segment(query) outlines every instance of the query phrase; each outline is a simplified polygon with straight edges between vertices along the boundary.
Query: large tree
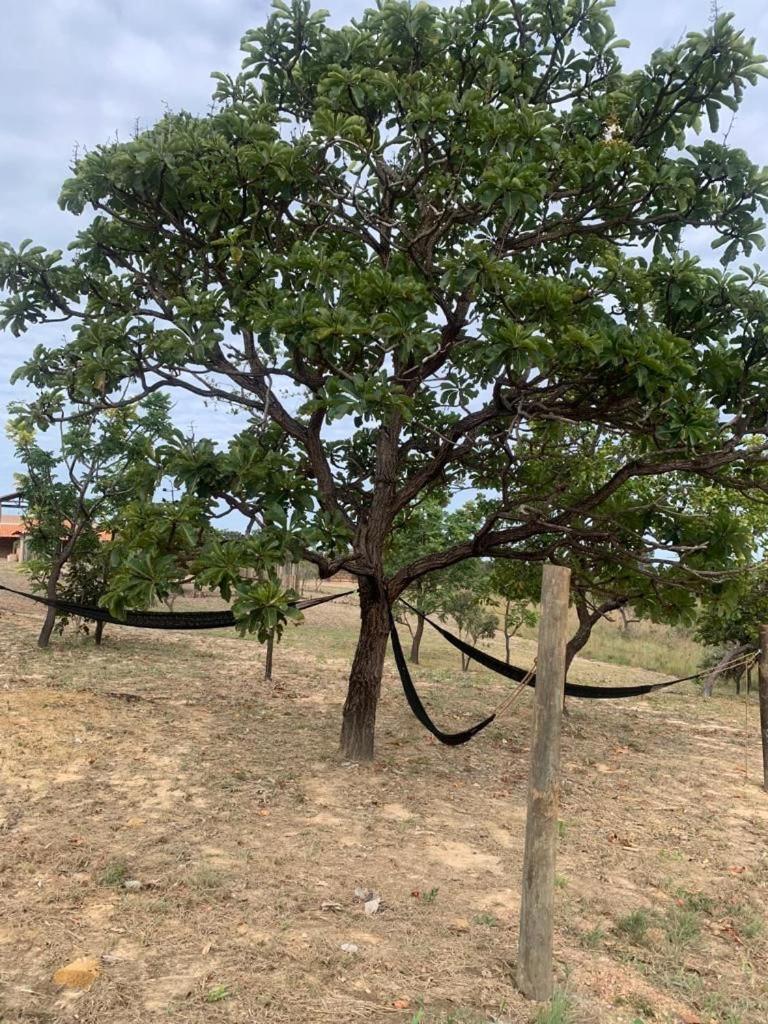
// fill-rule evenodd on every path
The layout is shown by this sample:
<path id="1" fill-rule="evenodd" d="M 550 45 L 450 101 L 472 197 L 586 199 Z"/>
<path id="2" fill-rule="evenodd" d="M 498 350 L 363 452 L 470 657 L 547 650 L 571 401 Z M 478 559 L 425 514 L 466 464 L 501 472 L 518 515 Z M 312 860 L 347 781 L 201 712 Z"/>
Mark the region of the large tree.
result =
<path id="1" fill-rule="evenodd" d="M 218 74 L 214 107 L 205 117 L 173 112 L 128 142 L 103 145 L 78 160 L 59 202 L 75 215 L 91 214 L 66 256 L 26 244 L 1 250 L 0 282 L 8 291 L 3 323 L 17 333 L 49 320 L 72 327 L 62 346 L 37 349 L 21 373 L 42 392 L 34 411 L 44 419 L 65 415 L 68 399 L 117 406 L 159 389 L 180 390 L 241 410 L 247 422 L 226 447 L 194 439 L 176 444 L 176 475 L 211 514 L 223 504 L 259 521 L 258 539 L 247 550 L 267 582 L 286 558 L 309 558 L 326 578 L 343 569 L 359 577 L 361 628 L 343 714 L 342 749 L 348 758 L 371 758 L 390 603 L 422 576 L 476 556 L 497 555 L 525 560 L 559 557 L 573 545 L 614 550 L 622 544 L 623 498 L 631 481 L 683 473 L 744 492 L 762 485 L 768 391 L 766 276 L 729 265 L 763 244 L 761 213 L 768 202 L 768 176 L 729 144 L 695 136 L 738 109 L 745 89 L 765 72 L 750 40 L 723 15 L 633 72 L 623 72 L 607 0 L 474 0 L 450 10 L 387 0 L 337 30 L 303 0 L 279 1 L 265 26 L 245 33 L 241 74 Z M 492 496 L 475 536 L 423 554 L 387 573 L 385 556 L 399 517 L 431 490 L 480 487 Z M 241 588 L 234 544 L 210 577 Z M 686 250 L 705 241 L 721 250 L 723 269 L 712 269 Z M 582 426 L 595 450 L 591 472 L 571 472 L 569 456 L 583 453 Z M 161 584 L 167 563 L 158 558 L 142 577 Z"/>

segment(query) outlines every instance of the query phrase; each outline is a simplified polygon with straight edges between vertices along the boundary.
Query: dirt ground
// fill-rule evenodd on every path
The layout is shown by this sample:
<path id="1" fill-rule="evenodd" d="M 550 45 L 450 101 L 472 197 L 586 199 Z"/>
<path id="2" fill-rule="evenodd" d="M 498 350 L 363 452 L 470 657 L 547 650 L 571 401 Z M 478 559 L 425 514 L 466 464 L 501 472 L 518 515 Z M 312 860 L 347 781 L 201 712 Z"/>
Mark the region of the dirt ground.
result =
<path id="1" fill-rule="evenodd" d="M 57 637 L 47 653 L 33 647 L 41 614 L 30 604 L 0 593 L 0 1020 L 121 1024 L 165 1022 L 405 1022 L 409 1024 L 528 1024 L 538 1018 L 548 1024 L 764 1024 L 768 1019 L 768 796 L 759 787 L 759 741 L 756 702 L 746 708 L 750 737 L 745 778 L 745 704 L 726 694 L 704 703 L 693 685 L 620 704 L 571 703 L 564 739 L 555 945 L 562 1011 L 538 1009 L 518 995 L 514 985 L 531 696 L 465 748 L 442 748 L 411 718 L 390 659 L 379 716 L 377 761 L 367 768 L 341 762 L 336 752 L 346 673 L 356 624 L 355 606 L 334 604 L 311 610 L 276 650 L 274 685 L 262 682 L 262 649 L 229 633 L 157 633 L 109 627 L 101 650 L 83 637 Z M 478 670 L 463 674 L 440 640 L 429 637 L 416 679 L 439 724 L 457 729 L 488 713 L 508 692 L 504 681 Z M 81 955 L 98 958 L 101 971 L 89 991 L 59 989 L 51 980 L 56 969 Z M 642 671 L 581 660 L 572 678 L 623 682 L 660 677 Z M 519 641 L 514 660 L 526 664 L 534 645 Z M 381 896 L 376 913 L 366 913 L 365 897 Z"/>

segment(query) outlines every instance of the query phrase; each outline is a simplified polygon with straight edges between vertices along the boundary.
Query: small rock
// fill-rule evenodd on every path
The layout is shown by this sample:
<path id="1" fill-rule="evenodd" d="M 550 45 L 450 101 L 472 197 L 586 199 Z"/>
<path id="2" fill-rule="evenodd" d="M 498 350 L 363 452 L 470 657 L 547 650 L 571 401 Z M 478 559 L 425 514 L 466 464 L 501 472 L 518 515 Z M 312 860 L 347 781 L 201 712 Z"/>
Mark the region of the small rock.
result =
<path id="1" fill-rule="evenodd" d="M 130 879 L 123 882 L 123 884 L 125 889 L 131 891 L 139 891 L 142 887 L 142 881 L 135 879 Z"/>
<path id="2" fill-rule="evenodd" d="M 470 923 L 467 919 L 461 918 L 454 918 L 449 924 L 449 930 L 456 933 L 466 933 L 470 931 Z"/>
<path id="3" fill-rule="evenodd" d="M 343 952 L 350 954 L 356 954 L 360 948 L 356 944 L 350 943 L 343 943 L 340 947 Z"/>
<path id="4" fill-rule="evenodd" d="M 376 914 L 379 909 L 381 902 L 381 897 L 378 895 L 364 902 L 364 913 L 369 916 Z"/>
<path id="5" fill-rule="evenodd" d="M 90 957 L 79 958 L 60 968 L 53 974 L 53 980 L 56 985 L 63 987 L 88 990 L 96 979 L 100 972 L 100 963 L 96 958 Z"/>

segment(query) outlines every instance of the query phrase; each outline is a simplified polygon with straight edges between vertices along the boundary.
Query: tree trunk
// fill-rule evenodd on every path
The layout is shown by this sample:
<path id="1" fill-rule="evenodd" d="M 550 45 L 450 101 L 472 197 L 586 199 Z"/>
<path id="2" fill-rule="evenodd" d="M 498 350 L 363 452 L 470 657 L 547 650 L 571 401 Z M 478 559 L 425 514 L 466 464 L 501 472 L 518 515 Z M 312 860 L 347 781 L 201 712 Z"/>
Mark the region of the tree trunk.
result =
<path id="1" fill-rule="evenodd" d="M 509 599 L 506 599 L 504 607 L 503 626 L 503 632 L 505 648 L 505 661 L 508 666 L 511 660 L 511 635 L 509 629 L 509 615 L 510 603 Z"/>
<path id="2" fill-rule="evenodd" d="M 751 644 L 742 644 L 735 649 L 730 651 L 725 655 L 720 660 L 703 680 L 702 689 L 702 696 L 709 699 L 713 693 L 716 679 L 720 675 L 728 671 L 729 664 L 750 651 L 754 649 Z"/>
<path id="3" fill-rule="evenodd" d="M 49 607 L 37 642 L 39 648 L 46 648 L 49 644 L 50 639 L 55 625 L 56 615 L 55 608 Z"/>
<path id="4" fill-rule="evenodd" d="M 266 643 L 264 681 L 271 681 L 272 679 L 273 658 L 274 648 L 274 633 L 271 633 Z"/>
<path id="5" fill-rule="evenodd" d="M 94 636 L 95 644 L 100 647 L 102 643 L 105 622 L 100 620 L 96 622 Z"/>
<path id="6" fill-rule="evenodd" d="M 410 658 L 411 663 L 419 666 L 419 661 L 420 645 L 424 630 L 424 616 L 418 615 L 416 629 L 412 639 Z"/>
<path id="7" fill-rule="evenodd" d="M 343 757 L 353 761 L 371 761 L 374 755 L 374 737 L 376 713 L 380 693 L 382 674 L 389 632 L 389 617 L 386 597 L 374 579 L 361 577 L 359 584 L 361 627 L 349 679 L 348 690 L 344 708 L 340 747 Z"/>
<path id="8" fill-rule="evenodd" d="M 37 641 L 39 648 L 47 648 L 54 628 L 57 614 L 55 608 L 49 607 Z M 54 565 L 48 580 L 46 591 L 46 595 L 48 599 L 55 599 L 57 595 L 57 587 L 61 574 L 64 562 Z"/>

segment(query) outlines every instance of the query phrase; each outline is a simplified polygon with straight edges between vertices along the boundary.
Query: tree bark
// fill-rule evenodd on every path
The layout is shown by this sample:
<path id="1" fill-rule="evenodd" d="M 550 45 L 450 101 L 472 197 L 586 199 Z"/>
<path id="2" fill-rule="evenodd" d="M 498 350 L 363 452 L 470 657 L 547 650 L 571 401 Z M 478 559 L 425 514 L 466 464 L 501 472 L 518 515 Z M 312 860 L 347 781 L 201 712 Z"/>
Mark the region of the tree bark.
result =
<path id="1" fill-rule="evenodd" d="M 507 598 L 505 602 L 503 624 L 503 631 L 505 647 L 505 661 L 508 666 L 511 660 L 511 635 L 509 629 L 509 614 L 510 602 Z"/>
<path id="2" fill-rule="evenodd" d="M 55 608 L 49 607 L 37 641 L 39 648 L 47 648 L 54 628 L 57 614 Z M 47 583 L 46 594 L 47 598 L 52 600 L 56 598 L 57 594 L 57 587 L 61 574 L 64 563 L 64 561 L 60 561 L 58 564 L 54 564 Z"/>
<path id="3" fill-rule="evenodd" d="M 54 608 L 49 608 L 38 638 L 38 647 L 43 649 L 48 646 L 55 624 L 56 616 L 56 612 Z"/>
<path id="4" fill-rule="evenodd" d="M 763 762 L 763 787 L 768 792 L 768 625 L 761 625 L 759 634 L 760 648 L 758 668 L 759 705 Z"/>
<path id="5" fill-rule="evenodd" d="M 359 592 L 361 623 L 359 637 L 349 678 L 348 690 L 343 712 L 340 748 L 342 754 L 346 759 L 354 761 L 371 761 L 374 755 L 374 738 L 376 714 L 380 692 L 383 667 L 389 633 L 389 619 L 387 599 L 376 581 L 368 577 L 360 577 Z"/>
<path id="6" fill-rule="evenodd" d="M 271 681 L 272 679 L 273 660 L 274 648 L 274 633 L 271 633 L 266 643 L 264 681 Z"/>
<path id="7" fill-rule="evenodd" d="M 702 689 L 702 696 L 709 699 L 712 695 L 717 677 L 728 671 L 728 666 L 743 655 L 754 649 L 752 645 L 748 644 L 742 644 L 735 649 L 730 651 L 725 655 L 720 660 L 703 680 Z"/>
<path id="8" fill-rule="evenodd" d="M 412 640 L 410 656 L 411 663 L 419 666 L 420 645 L 424 630 L 424 616 L 418 615 L 416 629 L 413 635 Z"/>
<path id="9" fill-rule="evenodd" d="M 103 637 L 105 622 L 100 620 L 96 622 L 94 636 L 95 643 L 97 646 L 101 646 Z"/>

